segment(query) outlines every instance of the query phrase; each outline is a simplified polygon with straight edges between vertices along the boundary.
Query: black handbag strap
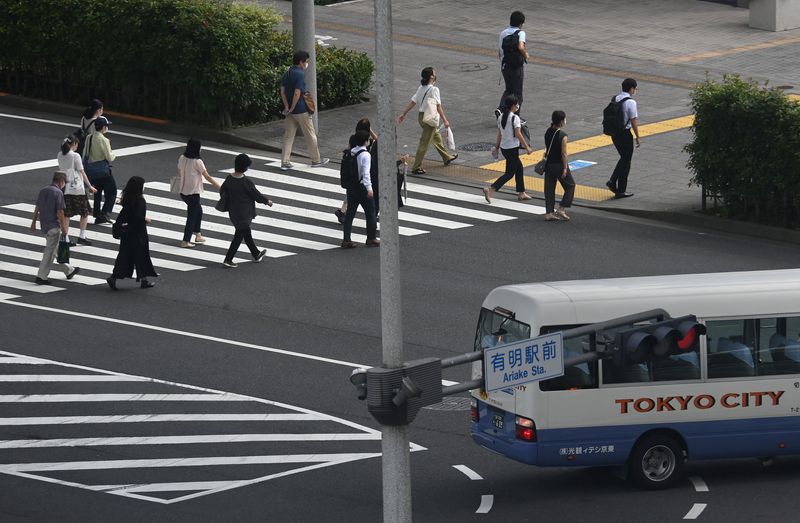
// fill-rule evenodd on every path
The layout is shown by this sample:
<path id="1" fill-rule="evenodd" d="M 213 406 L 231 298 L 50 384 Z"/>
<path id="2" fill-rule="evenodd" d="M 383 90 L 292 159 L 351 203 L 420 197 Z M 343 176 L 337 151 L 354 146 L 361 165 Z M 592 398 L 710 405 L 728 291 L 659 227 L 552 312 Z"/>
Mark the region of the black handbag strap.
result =
<path id="1" fill-rule="evenodd" d="M 547 159 L 550 149 L 551 148 L 556 137 L 560 131 L 560 129 L 556 129 L 556 130 L 551 139 L 550 143 L 547 148 L 546 152 L 543 159 Z"/>

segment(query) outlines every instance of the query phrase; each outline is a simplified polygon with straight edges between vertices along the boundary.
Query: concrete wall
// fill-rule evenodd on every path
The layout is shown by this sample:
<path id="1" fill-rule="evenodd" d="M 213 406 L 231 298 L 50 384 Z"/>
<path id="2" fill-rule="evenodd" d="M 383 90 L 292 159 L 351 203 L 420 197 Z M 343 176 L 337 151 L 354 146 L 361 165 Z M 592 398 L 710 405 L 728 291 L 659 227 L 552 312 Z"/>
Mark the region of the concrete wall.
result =
<path id="1" fill-rule="evenodd" d="M 800 28 L 800 0 L 749 0 L 749 27 L 771 31 L 781 31 Z"/>

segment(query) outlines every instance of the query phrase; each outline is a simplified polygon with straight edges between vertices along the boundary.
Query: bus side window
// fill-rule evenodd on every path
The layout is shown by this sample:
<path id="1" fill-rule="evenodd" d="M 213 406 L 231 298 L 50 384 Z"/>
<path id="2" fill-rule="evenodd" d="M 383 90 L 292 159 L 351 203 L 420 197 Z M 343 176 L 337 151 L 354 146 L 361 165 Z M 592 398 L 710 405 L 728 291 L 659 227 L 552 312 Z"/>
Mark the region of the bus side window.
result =
<path id="1" fill-rule="evenodd" d="M 722 320 L 720 321 L 710 321 L 706 322 L 707 336 L 709 342 L 707 359 L 709 379 L 737 377 L 755 376 L 755 364 L 753 347 L 744 344 L 741 340 L 745 339 L 745 329 L 749 320 Z"/>
<path id="2" fill-rule="evenodd" d="M 565 367 L 565 374 L 559 377 L 541 381 L 540 384 L 540 390 L 545 391 L 550 391 L 597 388 L 598 384 L 597 373 L 597 362 L 588 362 L 569 367 Z M 584 354 L 590 350 L 588 335 L 580 338 L 564 341 L 564 360 Z M 542 328 L 542 334 L 549 332 Z M 549 331 L 560 330 L 552 327 Z"/>

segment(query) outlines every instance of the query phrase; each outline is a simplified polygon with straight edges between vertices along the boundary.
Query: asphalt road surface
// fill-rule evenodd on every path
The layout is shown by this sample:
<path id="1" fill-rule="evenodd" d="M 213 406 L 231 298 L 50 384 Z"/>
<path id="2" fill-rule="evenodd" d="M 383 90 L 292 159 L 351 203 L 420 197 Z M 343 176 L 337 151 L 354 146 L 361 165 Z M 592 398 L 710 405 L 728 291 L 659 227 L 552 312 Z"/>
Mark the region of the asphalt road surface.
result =
<path id="1" fill-rule="evenodd" d="M 73 248 L 73 263 L 83 271 L 71 282 L 54 270 L 50 287 L 32 285 L 44 239 L 28 227 L 36 192 L 50 181 L 60 140 L 76 124 L 61 117 L 2 108 L 0 128 L 0 348 L 0 521 L 378 521 L 381 517 L 380 431 L 347 379 L 353 366 L 380 365 L 379 248 L 337 249 L 342 234 L 332 212 L 342 197 L 335 168 L 278 170 L 276 155 L 254 151 L 253 180 L 276 203 L 270 210 L 262 206 L 254 226 L 256 242 L 270 253 L 261 264 L 248 263 L 245 249 L 238 269 L 220 266 L 232 233 L 227 218 L 214 212 L 215 191 L 204 192 L 206 245 L 190 250 L 177 248 L 186 208 L 167 188 L 185 137 L 112 126 L 112 145 L 120 154 L 114 172 L 120 187 L 132 174 L 145 177 L 152 253 L 160 275 L 154 289 L 142 290 L 126 279 L 114 293 L 104 285 L 117 250 L 108 226 L 89 226 L 93 246 Z M 405 358 L 446 357 L 469 351 L 482 298 L 495 286 L 518 282 L 796 267 L 800 254 L 798 246 L 576 209 L 570 223 L 544 223 L 541 201 L 519 203 L 506 193 L 487 207 L 478 189 L 414 179 L 409 181 L 409 202 L 401 213 L 402 308 Z M 413 511 L 417 521 L 675 521 L 694 516 L 703 521 L 795 521 L 800 459 L 784 459 L 767 468 L 752 459 L 691 464 L 687 481 L 666 492 L 640 492 L 604 469 L 536 469 L 478 449 L 469 439 L 466 395 L 420 413 L 411 430 Z M 203 159 L 212 175 L 223 179 L 240 149 L 204 143 Z M 467 367 L 447 370 L 445 378 L 458 382 L 468 377 Z M 364 236 L 363 219 L 354 231 Z"/>

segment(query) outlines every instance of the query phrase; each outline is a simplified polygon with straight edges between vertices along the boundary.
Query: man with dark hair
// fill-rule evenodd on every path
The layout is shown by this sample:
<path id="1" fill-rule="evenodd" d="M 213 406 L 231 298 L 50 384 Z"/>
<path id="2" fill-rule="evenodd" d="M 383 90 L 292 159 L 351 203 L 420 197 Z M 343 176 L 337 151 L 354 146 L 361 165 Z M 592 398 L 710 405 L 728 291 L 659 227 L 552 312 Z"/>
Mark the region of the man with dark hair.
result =
<path id="1" fill-rule="evenodd" d="M 65 215 L 65 202 L 63 190 L 66 185 L 66 173 L 57 170 L 53 176 L 51 184 L 40 190 L 34 211 L 31 226 L 31 230 L 35 231 L 37 219 L 41 221 L 41 231 L 46 235 L 46 242 L 43 257 L 35 281 L 39 285 L 45 285 L 50 283 L 48 276 L 52 268 L 60 238 L 68 234 L 68 221 Z M 79 272 L 79 268 L 74 268 L 67 264 L 58 264 L 68 279 L 72 279 Z"/>
<path id="2" fill-rule="evenodd" d="M 294 166 L 290 161 L 293 143 L 298 126 L 306 139 L 308 151 L 312 161 L 311 166 L 316 167 L 328 163 L 329 159 L 320 157 L 316 134 L 310 112 L 304 97 L 306 93 L 305 73 L 310 57 L 309 53 L 305 51 L 297 51 L 293 57 L 293 66 L 281 77 L 280 96 L 284 106 L 283 113 L 286 117 L 286 125 L 282 149 L 281 171 L 290 169 Z"/>
<path id="3" fill-rule="evenodd" d="M 495 116 L 499 117 L 504 108 L 503 103 L 510 93 L 517 96 L 521 108 L 523 101 L 524 66 L 529 57 L 526 47 L 526 34 L 521 28 L 525 21 L 525 15 L 519 11 L 515 11 L 510 15 L 510 26 L 499 33 L 499 50 L 498 55 L 501 61 L 501 69 L 505 84 L 505 90 L 502 96 L 498 107 L 495 111 Z"/>
<path id="4" fill-rule="evenodd" d="M 624 198 L 633 196 L 633 193 L 627 192 L 627 183 L 634 151 L 634 139 L 631 133 L 631 128 L 635 136 L 635 146 L 640 147 L 640 138 L 638 124 L 638 111 L 637 102 L 632 98 L 638 87 L 635 79 L 627 78 L 622 83 L 622 92 L 615 97 L 614 101 L 622 104 L 622 112 L 626 123 L 623 131 L 612 135 L 612 141 L 620 156 L 612 175 L 606 185 L 615 194 L 615 198 Z"/>

